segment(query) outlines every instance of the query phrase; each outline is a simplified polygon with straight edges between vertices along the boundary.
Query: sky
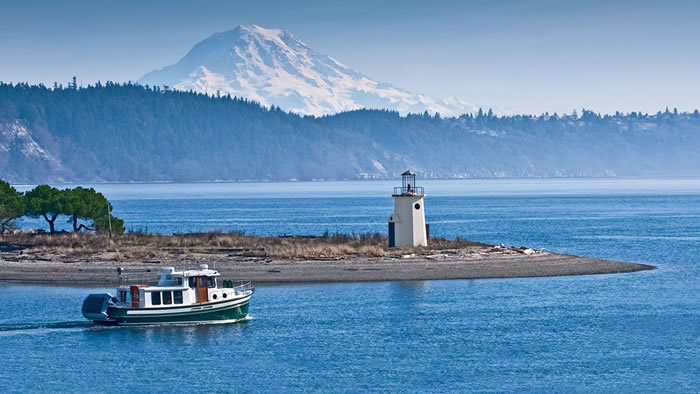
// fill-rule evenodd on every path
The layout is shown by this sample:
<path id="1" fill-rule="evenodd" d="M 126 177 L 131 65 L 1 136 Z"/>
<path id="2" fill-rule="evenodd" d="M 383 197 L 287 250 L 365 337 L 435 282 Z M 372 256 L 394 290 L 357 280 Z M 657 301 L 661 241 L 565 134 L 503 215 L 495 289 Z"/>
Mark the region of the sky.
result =
<path id="1" fill-rule="evenodd" d="M 177 62 L 195 44 L 216 32 L 228 30 L 244 23 L 286 29 L 315 50 L 331 56 L 369 77 L 412 91 L 439 97 L 452 96 L 506 113 L 567 113 L 584 108 L 603 113 L 639 111 L 654 113 L 667 107 L 685 111 L 700 108 L 700 2 L 684 1 L 495 1 L 385 1 L 377 0 L 329 1 L 144 1 L 66 0 L 62 1 L 2 0 L 0 7 L 0 80 L 6 82 L 65 83 L 74 75 L 84 84 L 100 81 L 134 81 L 150 71 Z"/>

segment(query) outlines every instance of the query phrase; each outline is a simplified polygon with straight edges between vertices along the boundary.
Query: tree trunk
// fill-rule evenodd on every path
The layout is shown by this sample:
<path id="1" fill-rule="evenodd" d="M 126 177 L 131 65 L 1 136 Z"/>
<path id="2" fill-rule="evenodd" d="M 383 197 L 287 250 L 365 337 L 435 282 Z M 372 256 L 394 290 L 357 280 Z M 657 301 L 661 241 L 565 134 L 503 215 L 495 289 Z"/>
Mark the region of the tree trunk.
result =
<path id="1" fill-rule="evenodd" d="M 78 220 L 78 217 L 75 215 L 73 215 L 72 218 L 73 228 L 74 232 L 78 232 L 80 229 L 77 224 Z"/>
<path id="2" fill-rule="evenodd" d="M 48 223 L 49 223 L 50 231 L 51 234 L 55 233 L 55 228 L 54 223 L 58 215 L 58 214 L 53 214 L 50 220 L 46 214 L 43 214 L 43 216 Z"/>

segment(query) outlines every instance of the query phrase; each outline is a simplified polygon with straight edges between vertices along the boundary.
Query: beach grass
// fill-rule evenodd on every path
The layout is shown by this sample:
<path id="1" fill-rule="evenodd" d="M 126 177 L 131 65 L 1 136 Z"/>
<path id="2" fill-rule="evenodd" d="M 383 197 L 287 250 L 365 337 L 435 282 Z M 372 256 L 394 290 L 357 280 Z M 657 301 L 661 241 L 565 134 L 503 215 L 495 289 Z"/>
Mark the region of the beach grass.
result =
<path id="1" fill-rule="evenodd" d="M 436 237 L 430 239 L 429 246 L 406 249 L 388 249 L 386 236 L 378 233 L 348 234 L 332 234 L 326 233 L 320 236 L 266 236 L 250 235 L 240 232 L 213 232 L 164 235 L 137 231 L 110 237 L 103 235 L 83 233 L 34 234 L 22 232 L 4 235 L 0 240 L 5 246 L 14 245 L 23 248 L 25 253 L 55 255 L 93 255 L 103 253 L 112 253 L 117 259 L 128 258 L 156 258 L 177 255 L 200 254 L 214 254 L 239 255 L 243 257 L 264 257 L 290 259 L 336 258 L 348 256 L 359 257 L 378 257 L 408 253 L 429 254 L 440 250 L 490 246 L 460 238 L 452 240 Z"/>

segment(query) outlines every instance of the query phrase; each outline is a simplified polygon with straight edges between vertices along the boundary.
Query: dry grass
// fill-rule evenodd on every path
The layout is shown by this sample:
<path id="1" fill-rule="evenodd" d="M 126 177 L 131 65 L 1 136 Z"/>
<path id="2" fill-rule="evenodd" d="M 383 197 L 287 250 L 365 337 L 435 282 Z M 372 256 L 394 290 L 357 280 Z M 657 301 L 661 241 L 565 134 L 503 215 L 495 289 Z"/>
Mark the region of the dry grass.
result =
<path id="1" fill-rule="evenodd" d="M 406 249 L 387 249 L 387 238 L 380 234 L 370 234 L 350 235 L 338 234 L 315 237 L 296 237 L 292 236 L 266 237 L 233 233 L 208 232 L 202 233 L 167 235 L 140 233 L 117 234 L 112 238 L 105 236 L 85 233 L 39 234 L 22 233 L 7 235 L 0 239 L 0 247 L 18 247 L 31 254 L 69 255 L 75 256 L 114 253 L 117 259 L 127 258 L 156 258 L 177 255 L 187 255 L 195 253 L 214 254 L 224 254 L 228 256 L 261 257 L 292 259 L 336 258 L 347 256 L 379 257 L 407 253 Z M 486 245 L 459 238 L 455 240 L 447 240 L 443 238 L 431 238 L 429 248 L 414 248 L 409 252 L 421 254 L 437 250 L 456 249 Z"/>

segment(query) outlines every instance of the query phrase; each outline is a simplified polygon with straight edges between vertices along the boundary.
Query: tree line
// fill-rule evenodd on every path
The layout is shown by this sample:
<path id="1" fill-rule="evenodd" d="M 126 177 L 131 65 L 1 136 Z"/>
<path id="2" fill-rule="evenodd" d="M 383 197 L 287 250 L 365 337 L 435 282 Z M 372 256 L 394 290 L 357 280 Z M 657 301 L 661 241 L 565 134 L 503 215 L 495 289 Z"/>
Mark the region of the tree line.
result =
<path id="1" fill-rule="evenodd" d="M 308 180 L 392 178 L 410 168 L 422 177 L 445 178 L 692 175 L 700 170 L 700 111 L 683 112 L 673 108 L 651 113 L 638 112 L 602 114 L 586 109 L 566 113 L 499 115 L 488 109 L 456 117 L 444 117 L 429 113 L 402 115 L 395 111 L 364 109 L 320 117 L 302 116 L 228 95 L 215 96 L 133 84 L 108 82 L 78 87 L 75 82 L 51 87 L 24 83 L 10 84 L 0 83 L 0 147 L 0 175 L 13 183 L 169 181 L 182 182 L 218 180 Z"/>
<path id="2" fill-rule="evenodd" d="M 92 231 L 99 233 L 112 233 L 119 234 L 125 232 L 124 221 L 111 215 L 112 206 L 104 196 L 92 188 L 77 187 L 73 188 L 59 189 L 46 185 L 39 185 L 27 192 L 19 192 L 7 182 L 0 180 L 0 235 L 16 227 L 16 220 L 24 216 L 46 219 L 51 234 L 56 232 L 55 228 L 56 220 L 61 217 L 67 218 L 67 222 L 72 224 L 73 232 Z"/>

